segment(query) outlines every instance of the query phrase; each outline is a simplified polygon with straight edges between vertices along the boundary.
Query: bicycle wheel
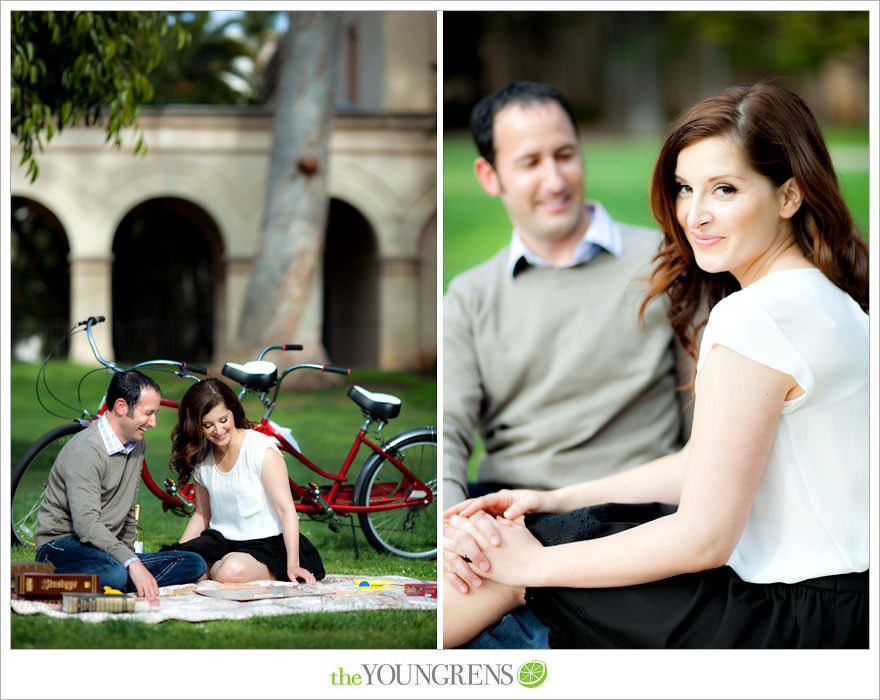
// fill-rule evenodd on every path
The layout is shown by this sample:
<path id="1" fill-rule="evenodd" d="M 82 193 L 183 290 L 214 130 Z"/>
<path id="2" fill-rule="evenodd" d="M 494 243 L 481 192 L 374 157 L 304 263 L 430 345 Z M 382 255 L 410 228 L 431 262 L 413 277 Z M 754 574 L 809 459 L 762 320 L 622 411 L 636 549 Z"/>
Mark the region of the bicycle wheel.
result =
<path id="1" fill-rule="evenodd" d="M 14 541 L 33 546 L 38 513 L 45 489 L 50 470 L 59 452 L 72 436 L 84 429 L 83 425 L 77 422 L 73 422 L 55 428 L 42 436 L 30 446 L 14 468 L 11 483 L 11 522 Z"/>
<path id="2" fill-rule="evenodd" d="M 360 524 L 369 543 L 377 550 L 412 559 L 436 559 L 437 543 L 437 468 L 436 429 L 422 428 L 408 431 L 391 439 L 385 449 L 392 456 L 401 460 L 407 469 L 427 485 L 435 496 L 429 505 L 405 506 L 359 513 Z M 395 464 L 380 455 L 373 455 L 358 474 L 355 486 L 355 504 L 360 506 L 390 504 L 419 496 Z"/>

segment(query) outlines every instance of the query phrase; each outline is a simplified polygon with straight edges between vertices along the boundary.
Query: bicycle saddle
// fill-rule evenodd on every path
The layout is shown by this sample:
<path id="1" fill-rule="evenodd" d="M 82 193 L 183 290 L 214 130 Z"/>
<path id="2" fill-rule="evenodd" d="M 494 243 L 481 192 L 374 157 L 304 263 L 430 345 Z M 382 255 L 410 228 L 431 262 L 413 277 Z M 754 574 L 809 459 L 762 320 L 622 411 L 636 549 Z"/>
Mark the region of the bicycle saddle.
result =
<path id="1" fill-rule="evenodd" d="M 222 370 L 222 374 L 249 389 L 260 391 L 265 391 L 273 387 L 277 381 L 277 368 L 273 363 L 266 361 L 250 361 L 244 364 L 232 363 L 226 363 Z"/>
<path id="2" fill-rule="evenodd" d="M 399 415 L 401 406 L 401 402 L 399 398 L 388 394 L 371 392 L 357 385 L 353 385 L 347 392 L 347 396 L 366 411 L 379 418 L 386 420 L 393 419 Z"/>

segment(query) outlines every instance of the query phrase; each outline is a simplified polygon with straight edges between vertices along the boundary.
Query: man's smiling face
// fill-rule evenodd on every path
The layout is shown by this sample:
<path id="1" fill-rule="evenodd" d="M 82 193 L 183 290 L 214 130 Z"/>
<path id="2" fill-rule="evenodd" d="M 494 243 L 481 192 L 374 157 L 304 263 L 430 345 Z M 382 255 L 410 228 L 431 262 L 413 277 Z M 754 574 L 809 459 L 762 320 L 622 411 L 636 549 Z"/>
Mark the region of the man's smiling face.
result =
<path id="1" fill-rule="evenodd" d="M 584 203 L 584 171 L 580 148 L 575 129 L 565 111 L 554 100 L 522 104 L 512 104 L 499 111 L 494 120 L 495 172 L 498 188 L 497 194 L 502 199 L 513 224 L 528 245 L 530 241 L 552 246 L 575 237 L 579 240 L 588 226 L 588 217 Z"/>

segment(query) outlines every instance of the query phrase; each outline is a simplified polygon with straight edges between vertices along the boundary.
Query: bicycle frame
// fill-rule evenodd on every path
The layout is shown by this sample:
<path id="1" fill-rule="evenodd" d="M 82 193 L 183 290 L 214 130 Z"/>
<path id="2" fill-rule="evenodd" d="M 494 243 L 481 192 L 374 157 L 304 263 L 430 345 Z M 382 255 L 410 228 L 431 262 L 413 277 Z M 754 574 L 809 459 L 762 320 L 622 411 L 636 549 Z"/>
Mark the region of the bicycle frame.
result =
<path id="1" fill-rule="evenodd" d="M 399 459 L 366 437 L 369 421 L 365 421 L 356 435 L 352 445 L 338 473 L 330 473 L 320 468 L 294 447 L 268 423 L 268 418 L 264 417 L 253 429 L 275 438 L 279 443 L 283 451 L 287 452 L 308 468 L 323 477 L 333 481 L 326 493 L 321 495 L 330 507 L 338 514 L 344 516 L 350 513 L 371 512 L 396 508 L 429 504 L 434 499 L 430 488 L 410 471 Z M 392 503 L 379 503 L 366 506 L 358 506 L 353 501 L 353 484 L 348 481 L 347 472 L 354 462 L 361 445 L 365 445 L 375 453 L 380 455 L 392 463 L 401 471 L 402 477 L 401 484 L 406 483 L 410 492 L 414 490 L 427 495 L 418 498 L 401 500 L 396 500 Z M 307 513 L 322 513 L 321 503 L 296 502 L 297 511 Z M 289 478 L 295 501 L 310 495 L 306 489 Z"/>

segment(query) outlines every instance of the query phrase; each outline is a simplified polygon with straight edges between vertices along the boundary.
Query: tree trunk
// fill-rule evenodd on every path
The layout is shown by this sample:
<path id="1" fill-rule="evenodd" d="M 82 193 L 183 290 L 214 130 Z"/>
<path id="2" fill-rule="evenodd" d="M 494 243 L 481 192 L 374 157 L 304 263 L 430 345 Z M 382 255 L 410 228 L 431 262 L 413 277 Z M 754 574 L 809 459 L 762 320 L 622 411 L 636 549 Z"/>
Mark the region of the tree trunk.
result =
<path id="1" fill-rule="evenodd" d="M 237 335 L 237 350 L 252 359 L 259 349 L 270 344 L 301 343 L 305 351 L 297 354 L 296 361 L 324 362 L 326 355 L 322 345 L 322 259 L 328 203 L 327 192 L 327 173 L 336 88 L 336 62 L 341 13 L 327 12 L 290 12 L 288 30 L 279 49 L 282 53 L 276 100 L 270 168 L 260 238 L 260 246 L 246 293 Z"/>

